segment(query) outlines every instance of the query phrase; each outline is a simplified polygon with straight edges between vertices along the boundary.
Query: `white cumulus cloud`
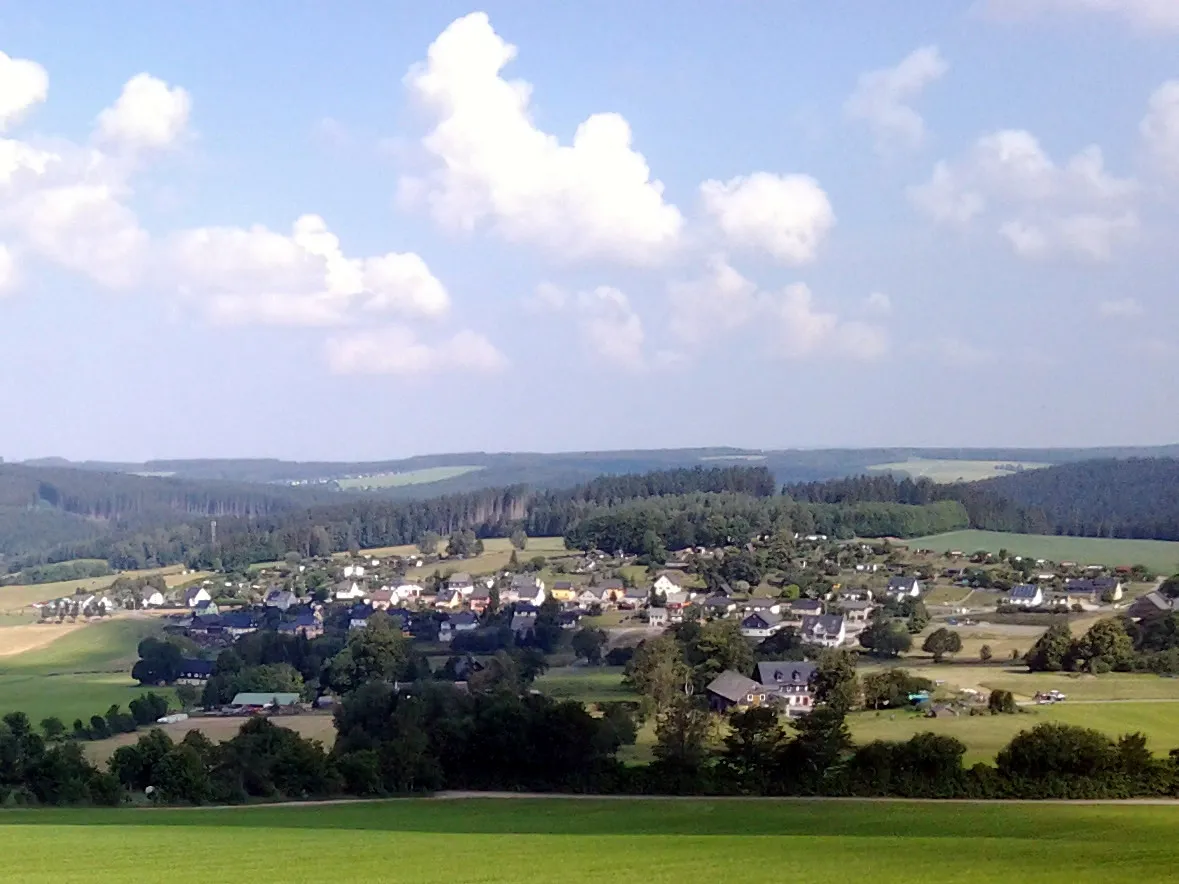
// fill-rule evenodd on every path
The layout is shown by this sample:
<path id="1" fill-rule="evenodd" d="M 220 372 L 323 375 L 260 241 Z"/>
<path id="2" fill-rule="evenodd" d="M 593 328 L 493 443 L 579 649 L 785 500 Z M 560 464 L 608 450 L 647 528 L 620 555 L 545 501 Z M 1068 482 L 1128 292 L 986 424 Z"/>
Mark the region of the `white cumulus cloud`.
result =
<path id="1" fill-rule="evenodd" d="M 878 359 L 887 352 L 888 340 L 886 332 L 879 327 L 855 321 L 843 321 L 836 313 L 818 310 L 812 290 L 802 282 L 788 286 L 771 298 L 769 306 L 777 321 L 777 334 L 776 355 L 790 359 L 799 359 L 822 353 L 866 360 Z"/>
<path id="2" fill-rule="evenodd" d="M 140 73 L 128 80 L 116 102 L 98 115 L 97 128 L 99 138 L 104 142 L 132 149 L 161 149 L 176 143 L 185 133 L 191 108 L 191 99 L 187 91 L 180 87 L 171 87 L 166 82 L 146 73 Z"/>
<path id="3" fill-rule="evenodd" d="M 766 252 L 784 264 L 800 265 L 812 262 L 835 223 L 835 214 L 826 193 L 814 178 L 804 175 L 781 176 L 766 172 L 757 172 L 748 176 L 740 176 L 727 181 L 707 180 L 700 187 L 706 210 L 714 219 L 727 241 L 736 248 Z"/>
<path id="4" fill-rule="evenodd" d="M 325 350 L 329 369 L 339 374 L 401 375 L 406 376 L 442 373 L 485 373 L 499 371 L 507 365 L 507 359 L 485 336 L 470 330 L 463 330 L 436 343 L 423 342 L 409 327 L 396 325 L 373 330 L 358 331 L 329 338 Z"/>
<path id="5" fill-rule="evenodd" d="M 643 369 L 647 363 L 645 351 L 645 333 L 641 319 L 632 307 L 626 295 L 619 289 L 607 286 L 600 286 L 592 290 L 579 293 L 577 297 L 577 307 L 581 332 L 586 349 L 600 364 L 632 370 Z"/>
<path id="6" fill-rule="evenodd" d="M 684 345 L 699 345 L 719 335 L 751 327 L 753 331 L 743 333 L 767 342 L 772 354 L 787 358 L 804 358 L 823 352 L 869 360 L 882 356 L 888 349 L 888 332 L 879 325 L 844 319 L 835 311 L 819 309 L 812 291 L 803 283 L 792 284 L 777 292 L 764 291 L 732 267 L 724 256 L 712 256 L 702 277 L 689 281 L 673 282 L 668 288 L 671 333 Z M 867 298 L 868 307 L 881 315 L 891 306 L 886 297 L 878 293 Z"/>
<path id="7" fill-rule="evenodd" d="M 724 255 L 713 255 L 708 260 L 705 274 L 697 279 L 673 282 L 668 287 L 671 332 L 684 343 L 696 344 L 714 335 L 738 328 L 746 324 L 760 308 L 760 296 L 756 285 L 734 269 Z"/>
<path id="8" fill-rule="evenodd" d="M 964 158 L 956 162 L 938 161 L 928 182 L 909 189 L 909 199 L 916 208 L 937 223 L 965 226 L 985 216 L 994 219 L 995 227 L 1017 254 L 1028 258 L 1063 252 L 1096 260 L 1108 260 L 1119 246 L 1134 240 L 1140 224 L 1132 205 L 1141 188 L 1134 179 L 1117 177 L 1107 172 L 1100 147 L 1089 146 L 1060 164 L 1051 158 L 1035 136 L 1025 130 L 1003 130 L 982 136 Z"/>
<path id="9" fill-rule="evenodd" d="M 1015 20 L 1075 13 L 1102 13 L 1118 17 L 1140 29 L 1162 31 L 1179 30 L 1179 4 L 1172 0 L 979 0 L 977 6 L 984 11 L 1002 18 Z"/>
<path id="10" fill-rule="evenodd" d="M 1179 180 L 1179 79 L 1164 82 L 1150 97 L 1148 112 L 1141 124 L 1140 130 L 1148 149 L 1161 168 Z"/>
<path id="11" fill-rule="evenodd" d="M 431 45 L 425 62 L 414 66 L 404 78 L 408 88 L 433 119 L 434 126 L 421 143 L 437 164 L 425 178 L 402 180 L 402 193 L 409 201 L 424 200 L 437 221 L 452 228 L 471 229 L 486 221 L 508 240 L 539 245 L 566 259 L 605 258 L 644 265 L 660 259 L 677 246 L 684 221 L 678 209 L 664 199 L 662 183 L 652 179 L 646 159 L 632 147 L 630 126 L 622 116 L 612 113 L 594 114 L 579 125 L 571 143 L 563 146 L 557 137 L 538 128 L 531 117 L 531 86 L 524 81 L 503 79 L 502 70 L 516 55 L 517 50 L 494 31 L 486 14 L 478 12 L 453 21 Z"/>
<path id="12" fill-rule="evenodd" d="M 40 64 L 26 59 L 15 59 L 0 51 L 0 131 L 7 128 L 21 119 L 31 107 L 46 100 L 48 93 L 48 74 Z"/>
<path id="13" fill-rule="evenodd" d="M 894 67 L 868 72 L 860 77 L 856 88 L 845 104 L 845 112 L 852 119 L 866 123 L 873 131 L 880 149 L 889 149 L 893 144 L 912 148 L 923 144 L 926 132 L 924 120 L 911 104 L 928 86 L 944 76 L 949 66 L 936 46 L 925 46 L 914 51 Z"/>
<path id="14" fill-rule="evenodd" d="M 297 220 L 290 235 L 276 233 L 262 226 L 202 228 L 180 232 L 171 239 L 161 270 L 184 293 L 206 303 L 209 313 L 223 321 L 326 326 L 345 322 L 363 313 L 391 313 L 405 317 L 436 318 L 446 314 L 450 306 L 449 294 L 420 257 L 412 253 L 395 253 L 365 258 L 346 258 L 337 239 L 320 216 L 304 215 Z"/>
<path id="15" fill-rule="evenodd" d="M 867 312 L 877 315 L 887 315 L 891 313 L 893 308 L 891 299 L 887 294 L 877 291 L 869 294 L 865 301 Z"/>

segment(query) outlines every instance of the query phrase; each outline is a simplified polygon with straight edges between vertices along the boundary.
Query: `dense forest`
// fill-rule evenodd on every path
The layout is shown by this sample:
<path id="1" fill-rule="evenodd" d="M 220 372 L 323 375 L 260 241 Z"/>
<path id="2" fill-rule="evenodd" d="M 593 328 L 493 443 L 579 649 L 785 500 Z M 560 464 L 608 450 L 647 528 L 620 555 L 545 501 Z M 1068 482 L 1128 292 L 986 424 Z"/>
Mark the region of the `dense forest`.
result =
<path id="1" fill-rule="evenodd" d="M 1105 459 L 1064 465 L 986 480 L 975 486 L 983 493 L 1006 499 L 1019 506 L 1044 512 L 1052 527 L 1050 533 L 1082 536 L 1179 540 L 1179 458 L 1137 458 L 1121 460 Z"/>

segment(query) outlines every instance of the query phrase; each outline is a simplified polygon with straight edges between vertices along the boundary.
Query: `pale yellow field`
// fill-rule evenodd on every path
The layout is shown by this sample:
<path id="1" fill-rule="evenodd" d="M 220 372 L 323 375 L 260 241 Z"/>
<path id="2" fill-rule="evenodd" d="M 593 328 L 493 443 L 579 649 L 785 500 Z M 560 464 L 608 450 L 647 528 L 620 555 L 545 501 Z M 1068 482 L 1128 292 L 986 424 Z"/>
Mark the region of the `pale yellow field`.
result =
<path id="1" fill-rule="evenodd" d="M 81 619 L 74 623 L 66 622 L 36 623 L 0 628 L 0 657 L 8 657 L 39 649 L 47 646 L 61 637 L 84 628 L 88 625 L 87 621 Z"/>
<path id="2" fill-rule="evenodd" d="M 175 741 L 180 741 L 190 730 L 198 730 L 215 743 L 233 738 L 248 718 L 239 716 L 229 717 L 195 717 L 185 721 L 157 726 Z M 302 736 L 322 741 L 329 746 L 334 742 L 336 735 L 333 718 L 329 713 L 308 714 L 272 717 L 273 722 L 293 730 Z M 84 745 L 84 751 L 92 761 L 101 765 L 121 746 L 134 744 L 145 731 L 117 735 L 104 740 L 89 742 Z"/>

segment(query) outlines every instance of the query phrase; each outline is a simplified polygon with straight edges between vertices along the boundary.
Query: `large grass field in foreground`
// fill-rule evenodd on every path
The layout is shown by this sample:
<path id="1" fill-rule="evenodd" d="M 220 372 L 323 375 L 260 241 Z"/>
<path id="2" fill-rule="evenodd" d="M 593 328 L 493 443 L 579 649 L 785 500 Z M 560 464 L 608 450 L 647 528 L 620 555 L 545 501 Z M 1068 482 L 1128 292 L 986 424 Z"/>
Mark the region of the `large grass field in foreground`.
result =
<path id="1" fill-rule="evenodd" d="M 104 714 L 110 705 L 118 704 L 125 709 L 130 701 L 146 691 L 130 679 L 130 670 L 137 656 L 136 649 L 141 638 L 159 633 L 163 624 L 159 618 L 121 617 L 114 619 L 93 622 L 63 636 L 45 647 L 0 659 L 0 714 L 23 710 L 35 724 L 47 716 L 58 716 L 69 726 L 76 717 L 86 720 L 93 714 Z M 157 693 L 172 697 L 171 689 L 155 689 Z"/>
<path id="2" fill-rule="evenodd" d="M 1014 555 L 1042 558 L 1057 562 L 1070 561 L 1080 564 L 1103 564 L 1109 566 L 1141 564 L 1160 574 L 1168 575 L 1179 571 L 1179 542 L 1167 541 L 1089 538 L 1046 535 L 1033 535 L 971 530 L 965 530 L 904 540 L 911 549 L 928 549 L 938 552 L 958 550 L 968 554 L 981 550 L 996 552 L 1004 548 Z"/>
<path id="3" fill-rule="evenodd" d="M 146 882 L 447 882 L 617 882 L 767 882 L 771 881 L 842 882 L 1052 882 L 1173 881 L 1179 862 L 1179 844 L 1172 835 L 1179 822 L 1179 807 L 694 800 L 429 799 L 335 806 L 193 810 L 15 811 L 0 814 L 0 845 L 7 884 Z"/>

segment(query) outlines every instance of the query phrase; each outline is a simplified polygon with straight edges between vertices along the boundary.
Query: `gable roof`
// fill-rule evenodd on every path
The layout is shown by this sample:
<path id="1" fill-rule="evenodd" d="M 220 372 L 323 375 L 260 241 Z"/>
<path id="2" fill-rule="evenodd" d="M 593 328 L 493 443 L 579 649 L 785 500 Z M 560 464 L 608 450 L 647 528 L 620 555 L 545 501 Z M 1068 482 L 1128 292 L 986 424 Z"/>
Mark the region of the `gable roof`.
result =
<path id="1" fill-rule="evenodd" d="M 1160 611 L 1168 611 L 1179 612 L 1179 597 L 1173 598 L 1164 595 L 1160 592 L 1156 591 L 1152 591 L 1138 598 L 1132 608 L 1139 608 L 1149 605 Z"/>
<path id="2" fill-rule="evenodd" d="M 803 617 L 801 628 L 804 634 L 808 633 L 821 632 L 828 635 L 837 635 L 844 626 L 844 617 L 837 615 L 816 615 Z"/>
<path id="3" fill-rule="evenodd" d="M 1041 591 L 1039 587 L 1029 584 L 1020 584 L 1012 587 L 1008 594 L 1010 598 L 1030 600 L 1035 598 Z"/>
<path id="4" fill-rule="evenodd" d="M 706 688 L 708 692 L 735 703 L 739 702 L 751 693 L 757 693 L 761 692 L 761 686 L 751 679 L 737 672 L 730 670 L 726 670 L 716 677 Z"/>
<path id="5" fill-rule="evenodd" d="M 817 668 L 816 664 L 808 662 L 794 661 L 769 661 L 756 664 L 755 679 L 764 686 L 792 685 L 799 686 L 809 684 Z"/>
<path id="6" fill-rule="evenodd" d="M 617 578 L 610 578 L 599 582 L 598 587 L 603 590 L 616 590 L 623 589 L 624 585 L 622 580 Z"/>
<path id="7" fill-rule="evenodd" d="M 894 576 L 888 580 L 888 590 L 910 590 L 916 582 L 919 585 L 917 578 L 909 576 Z"/>
<path id="8" fill-rule="evenodd" d="M 453 626 L 468 626 L 478 623 L 478 617 L 474 614 L 470 612 L 459 612 L 450 616 L 449 621 Z"/>
<path id="9" fill-rule="evenodd" d="M 223 626 L 227 628 L 238 629 L 257 628 L 258 622 L 252 613 L 246 612 L 230 612 L 220 616 L 220 621 Z"/>
<path id="10" fill-rule="evenodd" d="M 823 612 L 823 602 L 819 600 L 805 599 L 800 598 L 789 603 L 791 610 L 800 613 L 809 612 L 818 614 Z"/>
<path id="11" fill-rule="evenodd" d="M 456 572 L 447 577 L 447 585 L 459 585 L 472 584 L 471 576 L 465 572 Z"/>
<path id="12" fill-rule="evenodd" d="M 189 602 L 195 598 L 201 593 L 208 595 L 208 591 L 202 586 L 198 585 L 196 586 L 192 586 L 185 590 L 183 597 L 185 602 Z"/>
<path id="13" fill-rule="evenodd" d="M 741 622 L 742 628 L 759 628 L 759 623 L 767 627 L 771 627 L 779 623 L 781 619 L 778 615 L 768 611 L 759 611 L 748 614 Z"/>
<path id="14" fill-rule="evenodd" d="M 1098 577 L 1096 578 L 1070 579 L 1066 582 L 1065 591 L 1072 593 L 1099 593 L 1109 590 L 1114 590 L 1120 582 L 1116 577 Z"/>

